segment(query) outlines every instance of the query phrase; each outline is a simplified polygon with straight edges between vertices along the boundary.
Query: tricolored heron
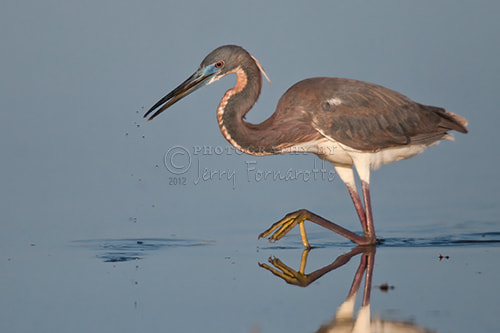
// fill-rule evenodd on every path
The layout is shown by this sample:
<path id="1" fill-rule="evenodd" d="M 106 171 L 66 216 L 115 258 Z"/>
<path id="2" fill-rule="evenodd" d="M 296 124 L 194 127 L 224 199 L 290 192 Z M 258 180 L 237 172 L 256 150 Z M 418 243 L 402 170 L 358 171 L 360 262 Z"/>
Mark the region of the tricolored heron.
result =
<path id="1" fill-rule="evenodd" d="M 308 220 L 333 231 L 360 245 L 376 244 L 376 239 L 369 190 L 370 170 L 385 164 L 414 156 L 443 139 L 453 140 L 453 136 L 447 131 L 454 130 L 467 134 L 467 120 L 442 108 L 420 104 L 395 91 L 375 84 L 343 78 L 318 77 L 300 81 L 287 90 L 280 99 L 274 113 L 266 120 L 259 124 L 248 123 L 244 119 L 259 97 L 262 85 L 262 74 L 268 79 L 260 63 L 242 47 L 227 44 L 212 51 L 202 62 L 198 70 L 185 81 L 160 100 L 145 113 L 144 118 L 155 111 L 148 120 L 152 119 L 181 99 L 202 86 L 208 85 L 229 74 L 236 73 L 237 79 L 236 85 L 225 93 L 217 109 L 217 118 L 222 134 L 234 147 L 247 154 L 261 156 L 299 151 L 313 153 L 333 164 L 337 173 L 346 185 L 352 199 L 363 229 L 363 235 L 359 235 L 304 209 L 289 214 L 258 236 L 277 241 L 298 224 L 300 228 L 302 241 L 305 247 L 309 247 L 303 221 Z M 353 170 L 353 165 L 361 181 L 364 204 L 358 196 Z"/>

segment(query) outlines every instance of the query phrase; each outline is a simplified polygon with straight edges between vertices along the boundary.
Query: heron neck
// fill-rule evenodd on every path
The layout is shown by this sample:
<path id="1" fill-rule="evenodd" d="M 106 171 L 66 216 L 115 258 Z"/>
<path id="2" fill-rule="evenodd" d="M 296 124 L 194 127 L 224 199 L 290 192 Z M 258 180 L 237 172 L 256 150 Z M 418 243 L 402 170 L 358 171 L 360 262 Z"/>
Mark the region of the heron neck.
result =
<path id="1" fill-rule="evenodd" d="M 272 116 L 261 124 L 252 124 L 245 121 L 244 118 L 246 114 L 253 106 L 257 100 L 260 94 L 262 85 L 262 78 L 259 69 L 253 60 L 246 66 L 240 66 L 234 72 L 237 76 L 236 86 L 226 92 L 219 105 L 217 111 L 218 122 L 222 133 L 227 140 L 235 147 L 242 152 L 252 155 L 267 155 L 272 154 L 273 147 L 271 143 L 266 142 L 264 133 L 270 122 L 272 122 Z"/>

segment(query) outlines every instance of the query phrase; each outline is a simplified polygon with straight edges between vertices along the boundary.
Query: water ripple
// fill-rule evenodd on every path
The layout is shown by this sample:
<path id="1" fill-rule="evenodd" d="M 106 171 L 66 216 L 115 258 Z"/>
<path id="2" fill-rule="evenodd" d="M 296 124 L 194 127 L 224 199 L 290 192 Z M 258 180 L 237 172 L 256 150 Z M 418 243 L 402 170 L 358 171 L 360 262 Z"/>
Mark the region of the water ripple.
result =
<path id="1" fill-rule="evenodd" d="M 469 246 L 477 246 L 500 247 L 500 232 L 483 232 L 479 233 L 470 233 L 443 235 L 437 235 L 421 236 L 420 232 L 418 236 L 410 237 L 397 235 L 378 239 L 377 247 L 446 247 Z M 331 232 L 319 232 L 307 234 L 310 242 L 313 248 L 346 247 L 353 247 L 355 244 L 345 239 L 337 238 L 333 238 Z M 278 242 L 263 246 L 259 246 L 259 248 L 269 250 L 303 249 L 299 234 L 292 234 L 285 237 Z"/>
<path id="2" fill-rule="evenodd" d="M 205 246 L 215 243 L 214 241 L 204 240 L 175 239 L 169 238 L 131 238 L 129 239 L 106 239 L 84 240 L 79 240 L 71 242 L 75 245 L 89 248 L 100 252 L 101 253 L 95 256 L 105 262 L 123 262 L 143 259 L 149 252 L 161 250 L 168 248 L 184 247 Z"/>
<path id="3" fill-rule="evenodd" d="M 381 239 L 380 245 L 386 247 L 399 247 L 403 246 L 420 247 L 432 247 L 465 246 L 500 246 L 500 232 L 485 232 L 483 233 L 471 233 L 465 234 L 443 235 L 428 237 L 411 237 L 407 238 L 399 237 L 392 237 Z"/>

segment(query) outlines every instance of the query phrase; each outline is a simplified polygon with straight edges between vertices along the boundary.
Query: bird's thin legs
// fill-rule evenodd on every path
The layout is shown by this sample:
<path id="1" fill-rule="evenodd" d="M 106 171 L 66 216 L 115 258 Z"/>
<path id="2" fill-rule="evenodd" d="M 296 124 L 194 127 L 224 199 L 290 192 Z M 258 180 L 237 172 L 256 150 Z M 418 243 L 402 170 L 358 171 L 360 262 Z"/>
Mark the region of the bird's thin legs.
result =
<path id="1" fill-rule="evenodd" d="M 370 233 L 368 225 L 366 210 L 366 198 L 365 201 L 365 206 L 364 208 L 357 190 L 356 183 L 354 176 L 353 170 L 351 166 L 336 165 L 334 164 L 337 173 L 341 180 L 345 183 L 351 198 L 353 202 L 358 216 L 364 232 L 365 236 Z M 356 168 L 360 177 L 362 184 L 369 181 L 369 168 Z M 363 196 L 365 197 L 364 187 L 363 189 Z M 362 167 L 366 165 L 362 163 Z"/>
<path id="2" fill-rule="evenodd" d="M 306 248 L 310 247 L 307 238 L 303 224 L 305 220 L 308 220 L 343 236 L 360 245 L 367 245 L 374 244 L 374 241 L 366 237 L 358 235 L 347 229 L 337 224 L 331 222 L 305 209 L 301 209 L 292 213 L 288 214 L 282 219 L 274 224 L 269 228 L 258 236 L 259 238 L 263 237 L 264 238 L 269 236 L 269 241 L 274 242 L 280 239 L 293 228 L 297 225 L 301 225 L 301 232 L 302 242 Z"/>
<path id="3" fill-rule="evenodd" d="M 362 180 L 362 187 L 365 211 L 366 221 L 366 229 L 364 229 L 365 238 L 368 238 L 373 245 L 376 241 L 376 239 L 373 218 L 371 204 L 369 185 L 370 184 Z M 356 202 L 355 205 L 356 207 Z"/>
<path id="4" fill-rule="evenodd" d="M 368 229 L 367 224 L 365 210 L 363 207 L 363 205 L 355 187 L 354 187 L 347 185 L 347 188 L 352 200 L 354 205 L 360 221 L 365 235 L 368 233 Z"/>
<path id="5" fill-rule="evenodd" d="M 369 169 L 357 169 L 361 179 L 364 205 L 364 207 L 356 188 L 352 167 L 335 165 L 337 173 L 347 186 L 349 192 L 362 226 L 364 235 L 359 235 L 337 224 L 331 222 L 307 210 L 303 209 L 288 214 L 265 231 L 259 235 L 259 238 L 269 236 L 269 241 L 274 242 L 280 239 L 293 228 L 299 224 L 302 242 L 305 248 L 311 248 L 306 234 L 304 222 L 308 220 L 339 234 L 360 245 L 372 245 L 376 243 L 376 240 L 372 214 L 369 186 Z"/>

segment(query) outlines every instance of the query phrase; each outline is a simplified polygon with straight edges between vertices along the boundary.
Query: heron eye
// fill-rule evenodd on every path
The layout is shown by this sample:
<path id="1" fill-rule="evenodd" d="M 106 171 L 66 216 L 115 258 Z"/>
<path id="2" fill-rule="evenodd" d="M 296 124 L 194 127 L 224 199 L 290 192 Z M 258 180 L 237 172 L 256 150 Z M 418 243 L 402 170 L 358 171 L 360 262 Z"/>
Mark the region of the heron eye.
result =
<path id="1" fill-rule="evenodd" d="M 219 62 L 215 63 L 215 67 L 218 68 L 218 69 L 223 67 L 224 63 L 223 61 L 217 61 Z"/>

